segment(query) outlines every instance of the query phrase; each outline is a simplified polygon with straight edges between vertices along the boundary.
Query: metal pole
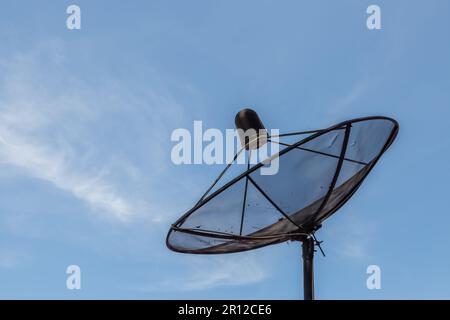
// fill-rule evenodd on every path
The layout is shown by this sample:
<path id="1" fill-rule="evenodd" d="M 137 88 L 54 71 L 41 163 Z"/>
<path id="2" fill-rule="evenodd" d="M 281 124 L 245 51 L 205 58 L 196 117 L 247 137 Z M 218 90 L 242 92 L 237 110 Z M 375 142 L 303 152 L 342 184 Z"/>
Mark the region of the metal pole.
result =
<path id="1" fill-rule="evenodd" d="M 312 237 L 309 237 L 303 240 L 302 247 L 303 269 L 303 276 L 304 296 L 304 300 L 314 300 L 314 275 L 313 268 L 314 246 L 314 241 Z"/>

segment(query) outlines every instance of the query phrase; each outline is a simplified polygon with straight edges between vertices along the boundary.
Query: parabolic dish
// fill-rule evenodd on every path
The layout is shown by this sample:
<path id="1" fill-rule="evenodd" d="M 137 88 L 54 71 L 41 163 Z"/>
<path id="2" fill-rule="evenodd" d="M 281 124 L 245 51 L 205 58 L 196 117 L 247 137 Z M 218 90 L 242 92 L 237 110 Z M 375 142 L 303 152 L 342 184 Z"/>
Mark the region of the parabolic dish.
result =
<path id="1" fill-rule="evenodd" d="M 346 121 L 322 130 L 317 130 L 305 138 L 293 143 L 284 143 L 281 134 L 278 144 L 283 147 L 271 160 L 278 158 L 278 173 L 274 175 L 260 175 L 262 167 L 271 165 L 265 162 L 256 164 L 215 190 L 208 193 L 190 210 L 181 217 L 171 226 L 166 241 L 168 247 L 172 250 L 185 253 L 214 254 L 244 251 L 289 240 L 297 240 L 315 231 L 321 223 L 339 209 L 356 191 L 382 155 L 395 139 L 398 131 L 398 124 L 395 120 L 385 117 L 367 117 Z"/>

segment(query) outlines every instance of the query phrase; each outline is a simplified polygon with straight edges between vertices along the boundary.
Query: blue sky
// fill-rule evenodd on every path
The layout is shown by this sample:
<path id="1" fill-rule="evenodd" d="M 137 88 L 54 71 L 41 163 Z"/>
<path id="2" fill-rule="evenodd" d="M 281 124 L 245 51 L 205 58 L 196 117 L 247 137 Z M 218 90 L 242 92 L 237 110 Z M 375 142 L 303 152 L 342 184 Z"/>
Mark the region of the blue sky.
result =
<path id="1" fill-rule="evenodd" d="M 51 298 L 198 299 L 202 298 L 291 299 L 302 298 L 300 248 L 296 243 L 278 245 L 250 252 L 219 256 L 193 256 L 174 253 L 165 248 L 165 236 L 170 223 L 192 206 L 222 168 L 218 166 L 174 166 L 170 159 L 170 133 L 176 128 L 192 128 L 194 120 L 203 120 L 205 127 L 224 129 L 233 127 L 234 115 L 242 106 L 251 106 L 259 113 L 266 126 L 287 131 L 323 128 L 349 118 L 371 115 L 388 115 L 400 121 L 400 136 L 356 194 L 318 233 L 328 257 L 316 257 L 316 296 L 323 299 L 385 299 L 450 298 L 450 271 L 448 193 L 450 146 L 448 130 L 450 123 L 450 3 L 445 1 L 141 1 L 14 1 L 2 1 L 0 25 L 0 274 L 0 298 Z M 66 6 L 75 3 L 82 8 L 82 30 L 69 31 L 66 27 Z M 82 269 L 82 290 L 66 290 L 66 266 L 77 263 Z M 382 13 L 382 30 L 370 31 L 366 28 L 366 7 L 378 3 Z M 366 289 L 366 267 L 372 264 L 382 267 L 381 291 Z"/>

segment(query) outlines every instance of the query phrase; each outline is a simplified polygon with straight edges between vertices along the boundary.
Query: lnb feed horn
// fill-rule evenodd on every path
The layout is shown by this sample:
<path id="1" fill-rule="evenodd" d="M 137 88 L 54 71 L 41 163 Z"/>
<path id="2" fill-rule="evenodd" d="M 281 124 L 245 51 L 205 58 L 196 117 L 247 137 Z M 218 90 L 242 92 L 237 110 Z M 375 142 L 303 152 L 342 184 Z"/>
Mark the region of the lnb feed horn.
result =
<path id="1" fill-rule="evenodd" d="M 268 136 L 267 131 L 257 113 L 253 110 L 249 108 L 244 108 L 237 113 L 235 117 L 235 123 L 236 127 L 242 147 L 248 150 L 254 150 L 259 148 L 267 143 Z"/>

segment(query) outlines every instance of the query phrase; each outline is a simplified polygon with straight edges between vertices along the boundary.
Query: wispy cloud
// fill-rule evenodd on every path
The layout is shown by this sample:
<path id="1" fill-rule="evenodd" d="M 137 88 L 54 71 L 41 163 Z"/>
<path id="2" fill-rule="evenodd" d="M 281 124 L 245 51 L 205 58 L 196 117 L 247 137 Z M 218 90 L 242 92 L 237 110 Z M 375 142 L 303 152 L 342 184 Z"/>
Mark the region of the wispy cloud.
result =
<path id="1" fill-rule="evenodd" d="M 349 89 L 347 93 L 341 97 L 337 99 L 330 111 L 333 114 L 341 113 L 350 109 L 362 98 L 367 91 L 369 87 L 369 80 L 368 76 L 364 76 L 353 84 L 353 86 Z"/>
<path id="2" fill-rule="evenodd" d="M 63 48 L 57 43 L 48 48 L 38 47 L 27 53 L 17 53 L 13 56 L 0 61 L 0 164 L 15 166 L 32 177 L 48 181 L 56 187 L 69 193 L 98 211 L 104 212 L 121 220 L 127 220 L 137 212 L 148 211 L 151 206 L 145 199 L 140 198 L 133 186 L 142 175 L 140 168 L 132 163 L 134 159 L 123 155 L 120 142 L 112 143 L 115 133 L 125 140 L 136 140 L 136 150 L 150 146 L 140 145 L 135 133 L 125 136 L 128 128 L 121 122 L 127 119 L 142 117 L 139 108 L 149 102 L 169 110 L 178 107 L 171 97 L 159 94 L 149 88 L 147 97 L 135 97 L 125 89 L 120 90 L 120 81 L 106 78 L 102 85 L 91 88 L 75 77 L 65 68 Z M 157 126 L 161 119 L 156 117 L 147 123 L 154 126 L 154 141 L 164 141 Z M 152 147 L 156 150 L 162 144 L 154 143 Z M 153 211 L 154 220 L 162 220 Z M 118 133 L 113 127 L 124 129 Z M 158 160 L 148 166 L 158 165 Z M 105 138 L 97 137 L 103 133 Z M 152 141 L 151 135 L 147 141 Z"/>
<path id="3" fill-rule="evenodd" d="M 24 253 L 17 250 L 13 250 L 2 248 L 0 248 L 0 269 L 10 269 L 15 268 L 21 265 L 27 260 L 30 258 L 27 254 L 24 254 Z"/>
<path id="4" fill-rule="evenodd" d="M 95 176 L 91 176 L 70 168 L 70 153 L 63 150 L 52 149 L 44 144 L 34 143 L 30 143 L 12 132 L 0 126 L 0 153 L 2 162 L 16 166 L 23 169 L 32 176 L 50 182 L 59 188 L 70 193 L 93 206 L 106 211 L 114 213 L 118 218 L 123 219 L 127 218 L 131 211 L 131 207 L 127 200 L 118 194 L 114 189 L 114 185 L 110 183 L 103 181 L 101 172 Z"/>
<path id="5" fill-rule="evenodd" d="M 262 266 L 254 256 L 248 254 L 238 258 L 234 256 L 218 256 L 198 257 L 194 260 L 191 260 L 188 269 L 188 275 L 182 278 L 169 279 L 156 284 L 148 288 L 142 288 L 146 291 L 185 291 L 204 290 L 215 287 L 226 286 L 240 286 L 260 282 L 268 276 L 268 270 Z"/>
<path id="6" fill-rule="evenodd" d="M 354 259 L 359 260 L 371 257 L 370 250 L 375 240 L 374 236 L 376 232 L 376 224 L 372 221 L 364 220 L 356 214 L 350 212 L 346 212 L 339 217 L 339 221 L 329 224 L 326 233 L 326 239 L 332 246 L 336 254 L 347 259 Z"/>

